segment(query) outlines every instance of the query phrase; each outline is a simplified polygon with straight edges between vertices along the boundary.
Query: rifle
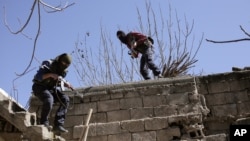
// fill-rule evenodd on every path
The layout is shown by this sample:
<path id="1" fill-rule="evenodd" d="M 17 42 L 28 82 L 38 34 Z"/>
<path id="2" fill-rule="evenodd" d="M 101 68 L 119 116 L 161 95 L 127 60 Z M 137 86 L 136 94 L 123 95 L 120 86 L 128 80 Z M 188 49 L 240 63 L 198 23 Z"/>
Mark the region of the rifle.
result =
<path id="1" fill-rule="evenodd" d="M 65 91 L 65 86 L 63 85 L 67 84 L 65 85 L 70 86 L 69 88 L 73 91 L 75 90 L 73 89 L 75 88 L 71 87 L 70 83 L 61 76 L 58 77 L 58 82 L 60 82 L 60 87 L 62 91 Z M 48 66 L 44 64 L 45 65 L 40 66 L 43 68 L 45 68 L 51 72 L 51 70 Z M 52 63 L 52 61 L 50 60 L 47 61 L 50 63 Z"/>
<path id="2" fill-rule="evenodd" d="M 62 91 L 65 91 L 65 83 L 68 87 L 69 85 L 69 87 L 73 92 L 74 90 L 73 86 L 72 88 L 70 84 L 70 83 L 61 76 L 59 76 L 58 79 L 60 82 L 60 86 Z"/>

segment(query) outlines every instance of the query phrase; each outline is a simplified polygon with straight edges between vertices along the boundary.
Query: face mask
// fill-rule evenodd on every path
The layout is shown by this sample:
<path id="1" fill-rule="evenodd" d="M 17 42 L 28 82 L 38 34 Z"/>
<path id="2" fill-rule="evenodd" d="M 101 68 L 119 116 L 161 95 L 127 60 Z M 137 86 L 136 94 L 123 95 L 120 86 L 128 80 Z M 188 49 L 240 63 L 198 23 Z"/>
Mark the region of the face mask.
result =
<path id="1" fill-rule="evenodd" d="M 63 71 L 67 69 L 69 65 L 70 64 L 67 64 L 63 62 L 58 62 L 58 65 L 59 71 Z"/>

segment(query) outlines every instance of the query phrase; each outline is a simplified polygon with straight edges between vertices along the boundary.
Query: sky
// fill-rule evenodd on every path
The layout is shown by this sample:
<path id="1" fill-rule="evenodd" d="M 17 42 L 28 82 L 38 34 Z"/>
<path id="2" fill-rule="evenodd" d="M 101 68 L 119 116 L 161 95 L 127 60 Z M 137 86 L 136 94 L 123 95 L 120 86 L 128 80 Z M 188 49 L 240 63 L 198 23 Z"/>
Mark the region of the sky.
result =
<path id="1" fill-rule="evenodd" d="M 20 78 L 15 74 L 21 74 L 29 64 L 35 37 L 38 25 L 37 19 L 37 11 L 34 12 L 30 22 L 23 32 L 25 34 L 12 34 L 7 28 L 4 21 L 6 20 L 9 26 L 15 31 L 19 29 L 25 23 L 34 0 L 26 0 L 22 1 L 16 0 L 0 0 L 0 47 L 1 53 L 0 57 L 1 63 L 0 84 L 0 88 L 16 99 L 21 105 L 25 106 L 31 94 L 32 79 L 40 64 L 44 60 L 51 59 L 60 54 L 65 52 L 69 53 L 72 52 L 76 41 L 80 38 L 84 37 L 86 33 L 90 33 L 88 44 L 95 46 L 99 45 L 100 37 L 100 26 L 104 27 L 105 31 L 112 37 L 115 44 L 119 43 L 115 35 L 118 28 L 126 30 L 135 29 L 138 25 L 138 17 L 136 8 L 145 9 L 145 0 L 74 0 L 54 0 L 52 4 L 49 0 L 43 1 L 49 4 L 55 6 L 73 2 L 75 4 L 60 12 L 52 13 L 48 13 L 41 6 L 41 30 L 38 40 L 35 54 L 36 60 L 33 61 L 30 67 L 30 71 Z M 197 73 L 202 71 L 204 75 L 229 72 L 233 66 L 240 67 L 250 66 L 249 56 L 250 48 L 250 41 L 224 44 L 216 44 L 208 42 L 205 39 L 217 40 L 220 41 L 238 39 L 248 37 L 240 30 L 240 24 L 250 34 L 250 17 L 249 0 L 151 0 L 151 6 L 157 10 L 161 7 L 164 16 L 168 17 L 169 5 L 171 5 L 172 10 L 176 11 L 183 22 L 185 16 L 188 21 L 194 21 L 194 29 L 193 31 L 198 41 L 202 34 L 204 34 L 204 39 L 201 47 L 196 57 L 198 61 L 195 66 L 191 71 Z M 71 65 L 66 79 L 75 87 L 85 87 L 78 84 L 74 68 Z M 142 16 L 147 15 L 142 12 Z"/>

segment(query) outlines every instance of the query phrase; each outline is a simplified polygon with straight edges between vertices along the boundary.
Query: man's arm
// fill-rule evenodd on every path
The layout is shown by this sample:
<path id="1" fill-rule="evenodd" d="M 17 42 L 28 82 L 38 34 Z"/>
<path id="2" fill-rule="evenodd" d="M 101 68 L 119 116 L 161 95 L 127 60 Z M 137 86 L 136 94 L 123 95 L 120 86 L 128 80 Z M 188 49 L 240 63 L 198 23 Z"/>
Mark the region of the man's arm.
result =
<path id="1" fill-rule="evenodd" d="M 131 32 L 128 34 L 132 37 L 130 39 L 131 45 L 132 43 L 134 47 L 136 47 L 144 43 L 145 41 L 145 39 L 146 41 L 148 37 L 141 33 L 135 32 Z"/>
<path id="2" fill-rule="evenodd" d="M 137 43 L 135 35 L 137 35 L 133 32 L 131 32 L 127 35 L 128 37 L 128 44 L 127 45 L 131 52 L 130 53 L 131 57 L 133 58 L 137 58 L 139 54 L 139 52 L 134 49 L 137 47 Z"/>
<path id="3" fill-rule="evenodd" d="M 58 75 L 50 72 L 50 66 L 51 62 L 47 61 L 43 61 L 43 62 L 37 73 L 38 74 L 36 74 L 34 79 L 38 81 L 41 81 L 48 78 L 52 78 L 56 80 L 58 79 Z"/>

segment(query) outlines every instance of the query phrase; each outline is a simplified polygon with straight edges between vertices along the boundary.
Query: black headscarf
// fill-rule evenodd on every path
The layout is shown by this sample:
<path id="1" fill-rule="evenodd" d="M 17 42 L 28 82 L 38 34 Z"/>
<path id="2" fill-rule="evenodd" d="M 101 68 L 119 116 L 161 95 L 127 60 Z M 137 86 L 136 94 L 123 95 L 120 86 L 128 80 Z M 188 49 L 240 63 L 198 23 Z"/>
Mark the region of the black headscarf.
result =
<path id="1" fill-rule="evenodd" d="M 117 34 L 117 36 L 122 43 L 126 44 L 127 41 L 125 32 L 121 30 L 118 30 L 116 36 Z"/>

